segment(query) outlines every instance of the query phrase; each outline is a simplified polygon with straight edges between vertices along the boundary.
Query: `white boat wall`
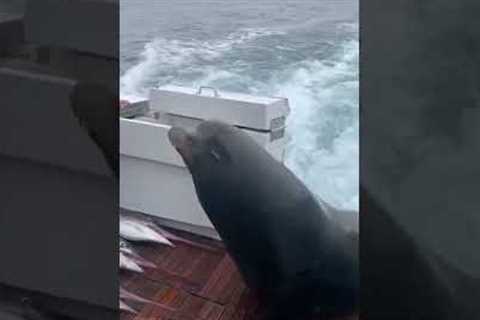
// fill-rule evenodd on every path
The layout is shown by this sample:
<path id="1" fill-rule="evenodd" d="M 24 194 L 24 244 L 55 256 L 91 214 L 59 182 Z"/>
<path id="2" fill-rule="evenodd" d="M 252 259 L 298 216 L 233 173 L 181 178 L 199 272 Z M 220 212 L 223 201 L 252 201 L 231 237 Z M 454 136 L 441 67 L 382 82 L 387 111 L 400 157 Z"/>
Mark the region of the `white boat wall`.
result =
<path id="1" fill-rule="evenodd" d="M 148 104 L 149 112 L 131 119 L 120 118 L 120 206 L 124 209 L 145 213 L 161 218 L 165 225 L 214 238 L 218 236 L 198 201 L 191 176 L 179 154 L 170 144 L 166 134 L 173 125 L 191 129 L 203 120 L 212 119 L 224 121 L 240 127 L 279 161 L 283 161 L 286 142 L 285 124 L 289 111 L 288 99 L 282 98 L 258 97 L 248 95 L 225 92 L 220 92 L 212 88 L 195 89 L 172 86 L 168 86 L 151 91 L 149 99 L 136 101 L 137 106 Z"/>

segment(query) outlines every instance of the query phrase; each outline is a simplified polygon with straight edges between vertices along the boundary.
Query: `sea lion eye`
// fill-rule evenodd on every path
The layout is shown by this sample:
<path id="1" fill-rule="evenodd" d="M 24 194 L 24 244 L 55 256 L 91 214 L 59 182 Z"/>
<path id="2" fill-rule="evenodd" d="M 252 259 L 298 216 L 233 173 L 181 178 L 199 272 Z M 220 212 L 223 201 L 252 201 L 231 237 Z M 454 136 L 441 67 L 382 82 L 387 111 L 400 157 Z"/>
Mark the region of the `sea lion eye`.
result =
<path id="1" fill-rule="evenodd" d="M 230 156 L 227 150 L 226 149 L 218 140 L 214 139 L 214 140 L 209 141 L 208 145 L 209 145 L 208 153 L 218 162 L 227 163 L 230 161 Z"/>
<path id="2" fill-rule="evenodd" d="M 212 150 L 214 149 L 210 150 L 210 154 L 218 161 L 222 160 L 221 159 L 220 155 L 214 150 Z"/>

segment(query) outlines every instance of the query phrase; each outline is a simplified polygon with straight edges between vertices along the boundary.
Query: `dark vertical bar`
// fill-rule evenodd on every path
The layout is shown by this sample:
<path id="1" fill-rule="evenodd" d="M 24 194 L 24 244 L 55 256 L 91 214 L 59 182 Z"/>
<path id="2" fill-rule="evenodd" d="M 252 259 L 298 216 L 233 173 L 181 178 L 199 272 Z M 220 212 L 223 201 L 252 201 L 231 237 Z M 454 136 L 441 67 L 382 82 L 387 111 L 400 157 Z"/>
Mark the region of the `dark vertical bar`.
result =
<path id="1" fill-rule="evenodd" d="M 473 0 L 447 1 L 421 1 L 405 0 L 397 1 L 365 0 L 361 3 L 361 198 L 361 319 L 478 319 L 480 315 L 478 299 L 480 292 L 480 205 L 479 197 L 480 183 L 480 19 L 480 2 Z"/>
<path id="2" fill-rule="evenodd" d="M 118 315 L 118 70 L 118 30 L 119 2 L 111 0 L 44 0 L 9 0 L 0 2 L 0 279 L 0 318 L 8 315 L 82 319 L 116 319 Z"/>

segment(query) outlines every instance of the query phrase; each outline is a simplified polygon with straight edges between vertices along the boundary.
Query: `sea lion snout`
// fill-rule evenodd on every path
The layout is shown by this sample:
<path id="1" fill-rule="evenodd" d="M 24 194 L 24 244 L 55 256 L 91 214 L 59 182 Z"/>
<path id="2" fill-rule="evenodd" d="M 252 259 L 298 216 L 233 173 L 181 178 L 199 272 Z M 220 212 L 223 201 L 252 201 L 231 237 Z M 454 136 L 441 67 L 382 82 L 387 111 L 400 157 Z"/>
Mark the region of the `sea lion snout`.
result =
<path id="1" fill-rule="evenodd" d="M 202 122 L 195 128 L 194 132 L 190 132 L 181 127 L 172 127 L 168 132 L 168 137 L 171 143 L 180 154 L 188 166 L 191 165 L 195 162 L 192 160 L 201 158 L 208 159 L 201 155 L 212 155 L 217 162 L 221 160 L 229 159 L 225 146 L 222 145 L 218 137 L 226 133 L 235 132 L 236 128 L 229 124 L 214 120 L 207 120 Z M 212 147 L 215 144 L 216 148 Z"/>
<path id="2" fill-rule="evenodd" d="M 175 147 L 180 149 L 185 146 L 186 142 L 188 138 L 188 133 L 183 129 L 179 127 L 172 127 L 168 132 L 168 137 L 171 144 Z"/>
<path id="3" fill-rule="evenodd" d="M 170 142 L 180 154 L 186 162 L 191 162 L 193 157 L 192 148 L 192 136 L 185 130 L 179 127 L 172 127 L 168 132 L 168 137 Z"/>

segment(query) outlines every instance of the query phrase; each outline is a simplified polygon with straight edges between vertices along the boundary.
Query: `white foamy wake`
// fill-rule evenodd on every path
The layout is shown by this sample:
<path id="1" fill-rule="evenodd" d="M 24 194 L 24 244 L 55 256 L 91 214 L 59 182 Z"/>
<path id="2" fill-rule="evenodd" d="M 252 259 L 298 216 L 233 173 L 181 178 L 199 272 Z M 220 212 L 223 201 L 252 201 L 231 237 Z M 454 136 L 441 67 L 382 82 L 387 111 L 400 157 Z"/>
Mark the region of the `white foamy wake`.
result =
<path id="1" fill-rule="evenodd" d="M 212 85 L 222 89 L 240 91 L 248 93 L 271 95 L 288 97 L 292 111 L 288 123 L 289 142 L 286 163 L 306 184 L 319 197 L 336 206 L 348 209 L 358 210 L 359 158 L 358 57 L 359 53 L 358 40 L 350 40 L 339 43 L 335 53 L 324 59 L 310 59 L 284 66 L 278 66 L 273 70 L 269 81 L 260 81 L 243 66 L 257 62 L 242 60 L 240 56 L 229 65 L 217 65 L 217 59 L 237 46 L 262 37 L 278 34 L 267 30 L 249 30 L 232 34 L 225 39 L 207 42 L 192 41 L 188 42 L 172 40 L 158 39 L 147 45 L 141 59 L 140 63 L 128 70 L 121 78 L 121 91 L 123 96 L 134 95 L 145 95 L 147 89 L 162 83 L 174 82 L 196 87 L 200 85 Z M 196 64 L 199 60 L 204 63 L 200 66 Z M 188 73 L 181 73 L 184 69 L 189 69 Z"/>
<path id="2" fill-rule="evenodd" d="M 152 87 L 151 82 L 153 77 L 159 77 L 159 82 L 175 81 L 176 79 L 169 77 L 169 71 L 173 71 L 177 72 L 182 67 L 190 68 L 197 61 L 202 60 L 208 62 L 217 58 L 234 47 L 258 38 L 283 33 L 280 31 L 274 31 L 263 29 L 249 29 L 247 28 L 227 35 L 225 39 L 210 41 L 204 41 L 192 40 L 188 41 L 172 40 L 162 38 L 158 38 L 146 44 L 139 63 L 126 71 L 121 77 L 120 82 L 120 90 L 122 97 L 135 96 L 146 96 L 148 89 Z"/>
<path id="3" fill-rule="evenodd" d="M 351 40 L 343 44 L 335 55 L 324 61 L 314 60 L 305 62 L 296 67 L 292 72 L 290 78 L 273 86 L 275 90 L 275 95 L 284 96 L 289 98 L 292 111 L 288 121 L 288 132 L 291 138 L 288 149 L 286 163 L 307 185 L 316 195 L 337 206 L 347 209 L 358 210 L 359 162 L 359 128 L 358 41 Z"/>

